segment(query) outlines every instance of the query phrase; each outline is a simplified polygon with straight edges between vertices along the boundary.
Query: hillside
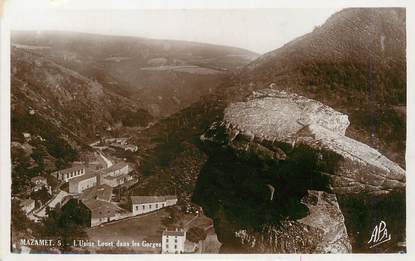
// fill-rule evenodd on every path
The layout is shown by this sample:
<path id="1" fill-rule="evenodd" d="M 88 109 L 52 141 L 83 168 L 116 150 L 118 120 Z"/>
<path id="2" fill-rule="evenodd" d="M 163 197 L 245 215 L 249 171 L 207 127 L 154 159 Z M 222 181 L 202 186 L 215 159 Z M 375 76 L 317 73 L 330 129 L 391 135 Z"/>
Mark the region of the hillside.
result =
<path id="1" fill-rule="evenodd" d="M 134 37 L 98 35 L 67 32 L 41 31 L 43 32 L 13 32 L 12 37 L 12 43 L 17 48 L 26 50 L 46 57 L 61 65 L 98 82 L 103 85 L 105 89 L 109 89 L 123 96 L 128 97 L 156 117 L 164 117 L 185 108 L 203 96 L 214 91 L 224 74 L 241 67 L 254 59 L 258 55 L 249 51 L 237 48 L 198 43 L 169 40 L 157 40 Z"/>
<path id="2" fill-rule="evenodd" d="M 101 135 L 127 135 L 127 131 L 135 132 L 179 110 L 187 107 L 204 95 L 212 92 L 229 71 L 248 63 L 256 54 L 236 48 L 169 40 L 155 40 L 133 37 L 110 36 L 65 32 L 13 32 L 11 45 L 11 109 L 12 147 L 14 192 L 23 191 L 31 176 L 63 167 L 78 159 L 80 154 L 91 149 L 86 145 Z"/>
<path id="3" fill-rule="evenodd" d="M 401 9 L 343 9 L 329 18 L 326 23 L 307 34 L 252 61 L 255 54 L 242 49 L 204 44 L 126 37 L 118 37 L 73 33 L 45 32 L 38 33 L 18 32 L 13 34 L 12 61 L 12 136 L 14 150 L 13 159 L 26 163 L 14 165 L 14 174 L 34 173 L 32 166 L 49 160 L 57 164 L 73 161 L 81 149 L 88 149 L 84 144 L 111 126 L 123 135 L 130 136 L 140 150 L 127 159 L 139 163 L 140 183 L 125 193 L 162 195 L 176 193 L 185 204 L 192 200 L 205 208 L 206 214 L 215 219 L 215 230 L 222 241 L 232 248 L 236 230 L 239 238 L 250 243 L 259 235 L 262 243 L 269 242 L 269 235 L 292 237 L 303 237 L 303 228 L 296 222 L 309 214 L 309 205 L 301 202 L 314 194 L 321 195 L 321 204 L 335 207 L 333 212 L 339 227 L 346 228 L 354 252 L 401 251 L 405 238 L 405 204 L 404 197 L 405 181 L 401 178 L 405 162 L 406 100 L 406 52 L 405 11 Z M 345 115 L 332 123 L 323 115 L 320 122 L 336 125 L 348 118 L 349 128 L 341 127 L 342 133 L 336 142 L 321 128 L 300 128 L 303 118 L 295 120 L 289 106 L 276 102 L 259 89 L 273 88 L 270 93 L 287 91 L 304 97 L 304 107 L 311 106 L 310 99 L 334 110 L 336 115 Z M 243 108 L 263 110 L 247 123 L 258 129 L 251 141 L 251 130 L 244 136 L 224 122 L 214 133 L 220 144 L 213 149 L 201 141 L 200 137 L 221 122 L 235 103 Z M 380 215 L 385 218 L 395 238 L 384 248 L 368 249 L 367 240 Z M 385 184 L 370 176 L 379 174 L 385 161 L 399 172 L 399 186 L 383 187 L 379 185 L 395 185 L 394 181 Z M 308 142 L 297 148 L 294 141 L 280 143 L 272 136 L 280 128 L 280 136 L 290 133 L 283 126 L 293 126 Z M 341 173 L 347 177 L 328 185 L 326 177 L 298 186 L 312 173 Z M 362 156 L 376 167 L 365 169 L 366 165 L 358 160 L 337 164 L 337 160 L 355 150 L 355 158 Z M 382 187 L 381 192 L 363 196 L 358 193 L 362 183 L 370 187 Z M 25 144 L 24 131 L 45 138 L 45 144 L 39 146 L 39 138 Z M 270 192 L 268 185 L 275 186 L 280 202 L 266 202 Z M 317 243 L 316 233 L 307 233 L 306 242 Z M 337 192 L 352 184 L 352 195 Z M 244 110 L 235 110 L 242 119 L 251 115 Z M 277 114 L 283 114 L 283 123 L 271 121 Z M 272 123 L 267 132 L 270 139 L 261 135 L 267 123 Z M 234 139 L 235 152 L 223 145 Z M 314 142 L 320 142 L 324 150 L 315 151 Z M 247 95 L 255 96 L 258 101 L 251 104 Z M 273 252 L 282 251 L 279 245 L 271 247 Z M 345 173 L 337 171 L 337 166 L 344 166 Z M 355 170 L 350 177 L 345 174 L 350 169 Z M 272 224 L 267 234 L 260 232 Z M 313 109 L 310 117 L 322 111 Z M 272 160 L 267 158 L 270 149 Z M 367 183 L 366 177 L 374 179 Z"/>
<path id="4" fill-rule="evenodd" d="M 289 90 L 320 101 L 348 115 L 351 122 L 351 127 L 348 131 L 348 135 L 381 150 L 394 160 L 404 165 L 405 140 L 406 132 L 405 124 L 406 118 L 406 49 L 405 10 L 397 8 L 360 8 L 358 9 L 345 9 L 331 16 L 322 26 L 316 27 L 313 31 L 290 42 L 278 49 L 265 54 L 249 64 L 239 75 L 241 79 L 238 83 L 246 85 L 250 89 L 262 88 L 271 84 L 275 88 Z"/>
<path id="5" fill-rule="evenodd" d="M 223 118 L 223 111 L 229 103 L 243 100 L 256 89 L 273 88 L 290 90 L 326 104 L 349 117 L 350 125 L 346 132 L 347 136 L 369 145 L 378 150 L 392 160 L 404 167 L 405 144 L 406 72 L 405 57 L 405 14 L 402 9 L 345 9 L 335 14 L 322 26 L 274 51 L 260 57 L 241 70 L 224 78 L 220 86 L 215 92 L 189 107 L 159 122 L 144 132 L 136 134 L 137 141 L 143 143 L 147 149 L 143 154 L 143 171 L 161 163 L 168 168 L 169 161 L 182 151 L 180 144 L 186 141 L 196 144 L 199 136 L 207 129 L 210 123 Z M 373 96 L 368 94 L 368 64 L 367 31 L 363 28 L 369 28 L 368 21 L 372 21 L 372 35 L 384 35 L 383 45 L 385 50 L 383 54 L 380 43 L 373 43 L 370 49 L 372 67 L 377 69 L 372 71 L 373 91 Z M 388 94 L 396 93 L 395 99 L 389 98 Z M 387 59 L 381 59 L 376 55 L 387 55 Z M 320 68 L 330 68 L 330 74 Z M 315 84 L 308 84 L 312 79 Z M 370 135 L 375 129 L 375 135 Z M 352 72 L 346 69 L 353 68 Z"/>
<path id="6" fill-rule="evenodd" d="M 96 139 L 96 135 L 105 132 L 108 127 L 115 126 L 132 126 L 136 127 L 145 126 L 152 120 L 152 116 L 146 111 L 140 108 L 129 99 L 104 88 L 99 82 L 92 80 L 41 55 L 17 48 L 11 48 L 11 132 L 13 167 L 13 180 L 20 180 L 24 183 L 14 182 L 14 192 L 22 190 L 32 175 L 62 167 L 77 159 L 81 151 L 88 150 L 87 142 Z"/>
<path id="7" fill-rule="evenodd" d="M 378 150 L 389 159 L 404 166 L 406 121 L 405 116 L 406 101 L 405 14 L 402 9 L 346 9 L 335 14 L 324 24 L 310 33 L 295 40 L 276 50 L 262 56 L 238 72 L 228 75 L 214 93 L 189 107 L 161 121 L 144 132 L 136 135 L 137 140 L 144 143 L 146 149 L 143 153 L 143 171 L 153 175 L 154 166 L 167 170 L 176 165 L 174 158 L 179 154 L 181 159 L 190 162 L 198 157 L 185 146 L 189 143 L 200 148 L 199 137 L 207 128 L 210 122 L 223 120 L 223 111 L 231 103 L 246 100 L 246 96 L 259 89 L 270 88 L 294 92 L 323 103 L 348 116 L 350 124 L 346 132 L 346 136 L 366 144 Z M 385 248 L 368 249 L 366 236 L 373 227 L 378 217 L 371 202 L 375 201 L 384 206 L 379 212 L 389 220 L 394 231 L 404 234 L 404 203 L 402 194 L 366 199 L 359 197 L 355 200 L 339 196 L 342 210 L 347 219 L 346 224 L 354 251 L 397 251 L 396 242 Z M 229 204 L 234 204 L 228 194 L 245 193 L 237 190 L 242 185 L 228 177 L 231 170 L 237 175 L 257 169 L 253 164 L 237 161 L 234 157 L 225 158 L 217 151 L 212 151 L 204 165 L 194 164 L 199 171 L 191 170 L 198 175 L 196 187 L 203 187 L 195 198 L 199 203 L 205 200 L 212 201 L 215 208 L 219 205 L 210 195 L 223 193 Z M 220 182 L 213 180 L 212 176 L 221 176 Z M 225 171 L 219 173 L 217 169 L 226 167 Z M 222 191 L 217 184 L 227 187 Z M 393 214 L 387 212 L 387 209 L 394 209 Z M 358 214 L 353 209 L 361 210 Z M 230 220 L 237 223 L 239 219 Z M 265 122 L 269 119 L 258 119 Z M 215 230 L 220 233 L 220 228 Z"/>

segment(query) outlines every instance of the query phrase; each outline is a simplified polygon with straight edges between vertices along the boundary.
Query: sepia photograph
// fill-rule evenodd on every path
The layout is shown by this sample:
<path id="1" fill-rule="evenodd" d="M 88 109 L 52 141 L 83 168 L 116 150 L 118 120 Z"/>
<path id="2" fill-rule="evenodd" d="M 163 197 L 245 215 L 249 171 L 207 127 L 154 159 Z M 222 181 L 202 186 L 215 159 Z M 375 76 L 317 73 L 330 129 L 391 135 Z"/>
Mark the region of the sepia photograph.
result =
<path id="1" fill-rule="evenodd" d="M 10 228 L 9 252 L 16 254 L 295 254 L 407 253 L 406 169 L 407 97 L 407 32 L 405 7 L 374 7 L 186 9 L 132 9 L 70 8 L 71 1 L 40 1 L 35 10 L 15 4 L 9 7 L 10 57 L 10 171 L 2 174 L 10 176 Z"/>

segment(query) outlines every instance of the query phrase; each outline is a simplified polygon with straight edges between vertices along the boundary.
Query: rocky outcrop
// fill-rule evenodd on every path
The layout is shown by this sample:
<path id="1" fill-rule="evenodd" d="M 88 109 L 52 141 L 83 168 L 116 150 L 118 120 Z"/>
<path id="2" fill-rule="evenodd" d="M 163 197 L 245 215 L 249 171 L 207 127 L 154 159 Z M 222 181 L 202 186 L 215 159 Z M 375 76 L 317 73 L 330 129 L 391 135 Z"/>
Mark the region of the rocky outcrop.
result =
<path id="1" fill-rule="evenodd" d="M 350 253 L 352 249 L 344 223 L 344 218 L 341 212 L 335 195 L 319 191 L 309 190 L 307 194 L 301 200 L 309 209 L 309 215 L 303 218 L 296 220 L 283 222 L 282 227 L 265 226 L 260 233 L 247 230 L 242 230 L 235 232 L 235 236 L 240 240 L 242 245 L 256 252 L 265 253 Z"/>
<path id="2" fill-rule="evenodd" d="M 347 194 L 367 193 L 372 194 L 385 194 L 392 191 L 405 189 L 405 171 L 397 164 L 393 162 L 374 149 L 365 144 L 345 136 L 345 132 L 349 124 L 347 116 L 317 101 L 287 92 L 269 89 L 254 92 L 245 102 L 232 103 L 225 111 L 223 121 L 214 123 L 201 137 L 202 141 L 228 148 L 241 157 L 249 157 L 253 155 L 265 160 L 285 161 L 289 156 L 288 155 L 301 146 L 309 148 L 316 153 L 318 164 L 325 167 L 319 169 L 321 174 L 329 179 L 329 187 L 334 193 Z"/>

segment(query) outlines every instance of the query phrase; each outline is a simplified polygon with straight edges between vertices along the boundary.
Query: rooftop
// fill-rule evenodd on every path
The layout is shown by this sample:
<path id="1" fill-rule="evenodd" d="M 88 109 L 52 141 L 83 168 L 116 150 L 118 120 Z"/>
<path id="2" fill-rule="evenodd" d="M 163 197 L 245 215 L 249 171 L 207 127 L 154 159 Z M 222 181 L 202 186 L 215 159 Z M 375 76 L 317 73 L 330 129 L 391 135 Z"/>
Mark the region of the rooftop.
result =
<path id="1" fill-rule="evenodd" d="M 130 176 L 130 175 L 126 173 L 126 174 L 119 175 L 115 176 L 108 176 L 102 178 L 109 180 L 118 179 L 119 179 L 121 178 Z"/>
<path id="2" fill-rule="evenodd" d="M 105 201 L 92 199 L 88 199 L 90 200 L 84 200 L 82 201 L 87 208 L 91 210 L 91 217 L 94 218 L 110 217 L 116 215 L 114 214 L 121 211 L 118 207 L 111 203 Z"/>
<path id="3" fill-rule="evenodd" d="M 109 141 L 116 140 L 123 141 L 131 139 L 128 137 L 119 137 L 117 138 L 107 138 L 104 140 Z"/>
<path id="4" fill-rule="evenodd" d="M 164 230 L 166 231 L 163 231 L 162 235 L 165 236 L 185 236 L 185 232 L 183 231 L 170 231 Z"/>
<path id="5" fill-rule="evenodd" d="M 64 174 L 75 171 L 83 169 L 85 169 L 85 166 L 83 165 L 76 165 L 78 166 L 73 166 L 73 167 L 60 170 L 54 171 L 57 172 L 62 173 Z"/>
<path id="6" fill-rule="evenodd" d="M 100 170 L 102 174 L 106 174 L 110 172 L 124 168 L 126 166 L 128 166 L 128 163 L 124 162 L 121 162 L 117 163 L 108 168 Z"/>
<path id="7" fill-rule="evenodd" d="M 119 148 L 125 148 L 123 149 L 128 148 L 134 148 L 132 149 L 138 148 L 137 145 L 129 144 L 123 145 L 125 144 L 111 144 L 111 146 Z"/>
<path id="8" fill-rule="evenodd" d="M 101 185 L 84 190 L 80 197 L 81 200 L 86 200 L 95 199 L 99 200 L 110 201 L 112 196 L 112 191 L 113 191 L 112 187 L 109 186 L 105 184 L 104 184 L 102 185 Z"/>
<path id="9" fill-rule="evenodd" d="M 97 172 L 91 170 L 87 170 L 86 174 L 82 175 L 83 176 L 78 176 L 69 180 L 69 182 L 79 182 L 83 180 L 89 179 L 94 177 L 97 176 Z"/>
<path id="10" fill-rule="evenodd" d="M 167 196 L 132 196 L 130 197 L 133 204 L 143 204 L 150 203 L 163 202 L 167 200 L 168 199 L 178 199 L 176 198 L 178 197 L 169 195 Z"/>

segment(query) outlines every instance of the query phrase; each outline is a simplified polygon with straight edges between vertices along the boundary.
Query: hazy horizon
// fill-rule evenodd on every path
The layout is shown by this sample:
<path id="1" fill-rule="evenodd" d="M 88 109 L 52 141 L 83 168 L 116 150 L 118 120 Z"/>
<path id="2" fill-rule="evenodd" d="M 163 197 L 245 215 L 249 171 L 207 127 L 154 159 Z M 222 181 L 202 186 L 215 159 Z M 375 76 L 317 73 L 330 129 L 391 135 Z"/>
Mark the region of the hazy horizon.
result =
<path id="1" fill-rule="evenodd" d="M 94 9 L 90 10 L 76 10 L 58 5 L 38 6 L 33 10 L 28 7 L 21 8 L 11 5 L 10 10 L 10 26 L 12 31 L 63 31 L 107 35 L 140 37 L 144 38 L 186 41 L 236 47 L 249 50 L 261 54 L 278 48 L 298 37 L 312 31 L 314 27 L 322 24 L 339 9 L 202 9 L 117 10 Z"/>

